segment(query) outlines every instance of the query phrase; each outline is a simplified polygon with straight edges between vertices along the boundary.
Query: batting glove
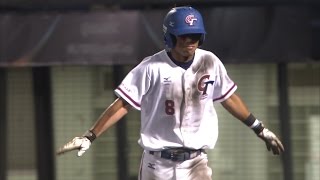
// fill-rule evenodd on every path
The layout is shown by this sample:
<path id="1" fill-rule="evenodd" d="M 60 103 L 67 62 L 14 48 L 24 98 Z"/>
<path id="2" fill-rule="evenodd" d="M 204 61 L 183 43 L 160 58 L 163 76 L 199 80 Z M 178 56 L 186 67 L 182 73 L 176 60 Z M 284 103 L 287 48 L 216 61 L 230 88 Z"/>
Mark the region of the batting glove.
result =
<path id="1" fill-rule="evenodd" d="M 76 137 L 71 140 L 71 141 L 67 143 L 63 146 L 57 151 L 57 155 L 60 155 L 70 151 L 77 150 L 78 150 L 77 156 L 81 156 L 86 152 L 84 151 L 88 150 L 91 144 L 90 140 L 86 137 Z"/>
<path id="2" fill-rule="evenodd" d="M 91 144 L 94 140 L 96 138 L 95 134 L 91 131 L 87 131 L 82 137 L 76 137 L 71 140 L 71 141 L 67 143 L 63 146 L 57 151 L 57 155 L 60 155 L 67 152 L 75 150 L 78 150 L 77 156 L 79 157 L 83 155 L 86 151 L 87 150 L 90 148 Z"/>
<path id="3" fill-rule="evenodd" d="M 268 151 L 272 150 L 273 154 L 278 155 L 283 152 L 284 152 L 284 147 L 281 142 L 274 133 L 269 130 L 270 129 L 264 128 L 263 129 L 259 134 L 257 134 L 261 139 L 265 141 Z"/>

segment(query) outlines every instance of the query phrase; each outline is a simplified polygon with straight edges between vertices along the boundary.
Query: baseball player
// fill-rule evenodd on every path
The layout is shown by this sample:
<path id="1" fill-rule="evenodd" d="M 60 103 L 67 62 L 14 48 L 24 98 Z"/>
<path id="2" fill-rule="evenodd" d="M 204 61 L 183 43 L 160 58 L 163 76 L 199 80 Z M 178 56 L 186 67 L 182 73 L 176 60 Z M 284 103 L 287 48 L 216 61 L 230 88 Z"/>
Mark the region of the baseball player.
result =
<path id="1" fill-rule="evenodd" d="M 272 150 L 273 154 L 279 154 L 283 152 L 284 148 L 280 140 L 257 119 L 250 112 L 239 96 L 235 94 L 237 86 L 228 75 L 224 66 L 217 56 L 211 52 L 198 48 L 204 42 L 206 33 L 201 14 L 195 9 L 191 7 L 175 7 L 168 12 L 164 19 L 163 26 L 165 49 L 153 55 L 146 58 L 127 74 L 120 85 L 114 90 L 118 97 L 103 113 L 92 127 L 83 136 L 75 138 L 58 150 L 58 154 L 73 150 L 78 150 L 78 156 L 82 156 L 96 138 L 122 118 L 132 108 L 141 111 L 141 126 L 139 144 L 144 150 L 141 161 L 139 176 L 139 180 L 174 180 L 178 179 L 189 180 L 211 180 L 212 171 L 208 164 L 206 150 L 214 148 L 218 135 L 218 118 L 213 103 L 219 103 L 234 116 L 254 131 L 256 135 L 266 143 L 268 150 Z"/>

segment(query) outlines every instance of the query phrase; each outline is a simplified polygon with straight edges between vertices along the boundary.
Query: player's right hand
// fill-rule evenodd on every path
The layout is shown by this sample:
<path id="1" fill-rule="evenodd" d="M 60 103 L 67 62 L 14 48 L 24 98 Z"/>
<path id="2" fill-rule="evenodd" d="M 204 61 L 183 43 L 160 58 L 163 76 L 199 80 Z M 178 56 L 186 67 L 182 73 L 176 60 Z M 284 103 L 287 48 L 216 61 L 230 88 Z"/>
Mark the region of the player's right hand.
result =
<path id="1" fill-rule="evenodd" d="M 77 156 L 82 156 L 85 152 L 85 151 L 89 149 L 91 144 L 90 140 L 86 137 L 75 137 L 75 138 L 58 149 L 58 150 L 56 154 L 59 155 L 63 154 L 70 151 L 77 150 L 78 150 Z"/>

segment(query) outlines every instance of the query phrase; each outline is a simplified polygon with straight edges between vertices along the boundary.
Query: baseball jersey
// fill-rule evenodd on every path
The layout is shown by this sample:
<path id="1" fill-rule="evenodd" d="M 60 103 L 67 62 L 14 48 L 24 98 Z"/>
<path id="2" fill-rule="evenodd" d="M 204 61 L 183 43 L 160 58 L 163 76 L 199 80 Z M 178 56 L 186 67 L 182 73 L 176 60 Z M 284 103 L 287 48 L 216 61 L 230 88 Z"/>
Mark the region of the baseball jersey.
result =
<path id="1" fill-rule="evenodd" d="M 185 147 L 195 149 L 213 149 L 218 137 L 218 118 L 213 103 L 216 102 L 222 102 L 232 95 L 237 88 L 236 84 L 229 77 L 225 68 L 221 61 L 211 52 L 201 49 L 196 49 L 194 58 L 192 64 L 188 69 L 184 69 L 177 65 L 170 59 L 165 49 L 151 56 L 147 57 L 139 64 L 129 72 L 120 85 L 115 90 L 116 95 L 124 99 L 137 110 L 141 110 L 141 124 L 139 144 L 146 150 L 160 150 L 171 147 Z"/>

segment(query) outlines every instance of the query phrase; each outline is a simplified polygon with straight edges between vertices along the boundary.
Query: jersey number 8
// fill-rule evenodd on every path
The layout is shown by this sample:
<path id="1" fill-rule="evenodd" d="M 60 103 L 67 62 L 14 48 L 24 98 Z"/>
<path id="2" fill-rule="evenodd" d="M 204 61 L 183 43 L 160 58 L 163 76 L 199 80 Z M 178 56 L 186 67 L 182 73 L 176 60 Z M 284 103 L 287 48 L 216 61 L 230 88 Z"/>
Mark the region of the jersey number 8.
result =
<path id="1" fill-rule="evenodd" d="M 175 112 L 174 107 L 174 101 L 172 100 L 166 100 L 165 103 L 165 110 L 166 114 L 170 115 L 174 115 Z"/>

